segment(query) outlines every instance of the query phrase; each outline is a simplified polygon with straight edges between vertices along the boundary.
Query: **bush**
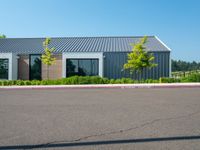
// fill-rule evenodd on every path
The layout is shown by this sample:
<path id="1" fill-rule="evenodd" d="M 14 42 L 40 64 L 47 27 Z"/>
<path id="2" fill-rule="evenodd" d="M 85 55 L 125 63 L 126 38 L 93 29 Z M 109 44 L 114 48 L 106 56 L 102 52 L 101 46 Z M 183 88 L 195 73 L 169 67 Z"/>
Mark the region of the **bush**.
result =
<path id="1" fill-rule="evenodd" d="M 79 81 L 78 80 L 79 77 L 78 76 L 74 76 L 72 77 L 64 78 L 56 81 L 56 84 L 68 85 L 69 84 L 78 84 Z"/>
<path id="2" fill-rule="evenodd" d="M 121 83 L 125 83 L 123 84 L 127 83 L 130 84 L 131 83 L 135 83 L 133 82 L 135 81 L 130 78 L 122 78 L 121 81 Z"/>
<path id="3" fill-rule="evenodd" d="M 41 83 L 40 82 L 42 81 L 36 80 L 32 80 L 31 83 L 31 85 L 40 85 Z"/>
<path id="4" fill-rule="evenodd" d="M 149 83 L 159 83 L 159 81 L 158 80 L 148 79 L 144 82 Z"/>
<path id="5" fill-rule="evenodd" d="M 121 79 L 116 79 L 114 83 L 117 84 L 121 84 L 122 83 Z"/>
<path id="6" fill-rule="evenodd" d="M 90 78 L 87 76 L 80 76 L 78 79 L 78 84 L 90 84 Z"/>
<path id="7" fill-rule="evenodd" d="M 16 85 L 24 85 L 24 81 L 22 80 L 17 80 L 16 83 Z"/>
<path id="8" fill-rule="evenodd" d="M 47 80 L 41 80 L 41 85 L 49 85 L 51 83 Z"/>
<path id="9" fill-rule="evenodd" d="M 54 85 L 62 85 L 62 84 L 61 80 L 55 80 L 54 83 Z"/>
<path id="10" fill-rule="evenodd" d="M 144 79 L 140 80 L 134 80 L 130 78 L 112 79 L 102 78 L 98 76 L 73 76 L 71 77 L 54 80 L 30 80 L 32 81 L 26 80 L 0 80 L 0 86 L 4 86 L 19 85 L 21 86 L 26 85 L 62 85 L 81 84 L 124 84 L 143 83 L 167 83 L 186 82 L 200 82 L 200 74 L 198 73 L 194 73 L 196 74 L 192 74 L 187 77 L 181 78 L 179 79 L 175 78 L 171 78 L 163 77 L 158 80 L 149 79 L 145 80 Z"/>
<path id="11" fill-rule="evenodd" d="M 142 79 L 137 82 L 141 83 L 146 83 L 147 80 Z"/>
<path id="12" fill-rule="evenodd" d="M 159 83 L 175 83 L 180 82 L 180 79 L 172 78 L 162 77 L 159 79 Z"/>
<path id="13" fill-rule="evenodd" d="M 196 73 L 192 74 L 186 77 L 184 77 L 180 80 L 183 82 L 200 82 L 200 73 Z"/>
<path id="14" fill-rule="evenodd" d="M 90 84 L 104 84 L 109 83 L 108 79 L 106 78 L 102 78 L 98 76 L 93 76 L 88 78 L 90 78 Z"/>
<path id="15" fill-rule="evenodd" d="M 104 84 L 109 84 L 110 82 L 111 81 L 107 78 L 102 78 L 103 85 Z"/>
<path id="16" fill-rule="evenodd" d="M 2 80 L 2 85 L 6 86 L 10 84 L 7 83 L 10 81 L 5 81 L 7 80 L 3 81 Z"/>
<path id="17" fill-rule="evenodd" d="M 113 79 L 111 79 L 109 83 L 111 84 L 115 84 L 115 80 Z"/>
<path id="18" fill-rule="evenodd" d="M 24 82 L 24 85 L 32 85 L 32 82 L 28 80 L 22 82 Z"/>

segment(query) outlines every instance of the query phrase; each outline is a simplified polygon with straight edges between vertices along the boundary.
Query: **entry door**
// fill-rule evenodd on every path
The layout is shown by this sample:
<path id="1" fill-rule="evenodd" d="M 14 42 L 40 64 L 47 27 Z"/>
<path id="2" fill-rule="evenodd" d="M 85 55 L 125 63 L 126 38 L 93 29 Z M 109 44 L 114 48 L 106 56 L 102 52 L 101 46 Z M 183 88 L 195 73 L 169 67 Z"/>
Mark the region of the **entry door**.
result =
<path id="1" fill-rule="evenodd" d="M 30 60 L 29 65 L 30 63 L 30 70 L 29 74 L 30 76 L 30 80 L 40 80 L 42 79 L 41 74 L 41 55 L 37 55 L 33 54 L 35 55 L 30 55 L 30 59 L 28 60 Z"/>

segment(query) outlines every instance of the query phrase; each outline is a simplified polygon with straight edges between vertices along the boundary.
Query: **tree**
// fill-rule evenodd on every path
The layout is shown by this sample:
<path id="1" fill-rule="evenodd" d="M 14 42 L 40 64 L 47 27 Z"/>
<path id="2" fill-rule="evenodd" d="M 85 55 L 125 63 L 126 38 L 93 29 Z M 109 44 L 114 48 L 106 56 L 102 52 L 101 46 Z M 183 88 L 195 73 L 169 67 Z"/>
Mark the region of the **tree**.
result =
<path id="1" fill-rule="evenodd" d="M 126 64 L 124 64 L 124 69 L 129 70 L 132 75 L 135 70 L 136 72 L 137 73 L 141 73 L 144 68 L 151 68 L 156 66 L 158 65 L 154 63 L 154 57 L 152 53 L 147 53 L 149 52 L 145 51 L 146 47 L 144 45 L 147 41 L 147 36 L 144 36 L 139 42 L 135 44 L 131 44 L 132 48 L 132 52 L 128 54 L 128 59 Z"/>
<path id="2" fill-rule="evenodd" d="M 172 70 L 173 72 L 180 71 L 189 71 L 196 70 L 200 70 L 200 62 L 195 62 L 197 61 L 189 62 L 180 60 L 176 61 L 178 60 L 172 60 L 172 64 L 171 62 L 172 66 Z"/>
<path id="3" fill-rule="evenodd" d="M 0 38 L 6 38 L 6 37 L 3 33 L 1 36 L 0 34 Z"/>
<path id="4" fill-rule="evenodd" d="M 54 64 L 55 64 L 56 59 L 57 58 L 53 57 L 53 51 L 55 51 L 55 48 L 49 48 L 48 45 L 50 44 L 51 40 L 50 38 L 46 38 L 44 42 L 43 43 L 44 51 L 45 51 L 43 55 L 41 57 L 42 63 L 46 65 L 47 65 L 47 78 L 49 81 L 49 67 Z"/>

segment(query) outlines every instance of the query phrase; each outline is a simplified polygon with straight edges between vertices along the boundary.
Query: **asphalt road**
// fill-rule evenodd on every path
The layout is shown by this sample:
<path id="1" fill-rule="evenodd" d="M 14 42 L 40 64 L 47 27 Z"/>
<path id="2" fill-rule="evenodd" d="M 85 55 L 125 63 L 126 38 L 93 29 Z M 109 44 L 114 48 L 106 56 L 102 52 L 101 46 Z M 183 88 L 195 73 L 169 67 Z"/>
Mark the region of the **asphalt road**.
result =
<path id="1" fill-rule="evenodd" d="M 0 149 L 71 149 L 75 150 L 80 149 L 104 149 L 113 150 L 119 149 L 166 150 L 170 149 L 177 150 L 200 150 L 200 88 L 165 88 L 163 89 L 79 89 L 45 90 L 0 90 Z"/>

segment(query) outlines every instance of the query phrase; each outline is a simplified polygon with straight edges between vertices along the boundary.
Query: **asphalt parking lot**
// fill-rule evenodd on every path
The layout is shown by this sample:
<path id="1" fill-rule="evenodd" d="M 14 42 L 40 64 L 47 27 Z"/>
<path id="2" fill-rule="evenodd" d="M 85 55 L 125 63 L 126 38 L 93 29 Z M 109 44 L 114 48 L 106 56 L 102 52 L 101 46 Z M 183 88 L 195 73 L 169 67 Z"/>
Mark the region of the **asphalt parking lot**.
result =
<path id="1" fill-rule="evenodd" d="M 22 90 L 0 90 L 0 149 L 77 149 L 131 149 L 154 150 L 156 149 L 169 150 L 167 149 L 186 150 L 190 149 L 195 150 L 200 150 L 200 88 L 177 88 L 149 89 L 80 89 Z"/>

